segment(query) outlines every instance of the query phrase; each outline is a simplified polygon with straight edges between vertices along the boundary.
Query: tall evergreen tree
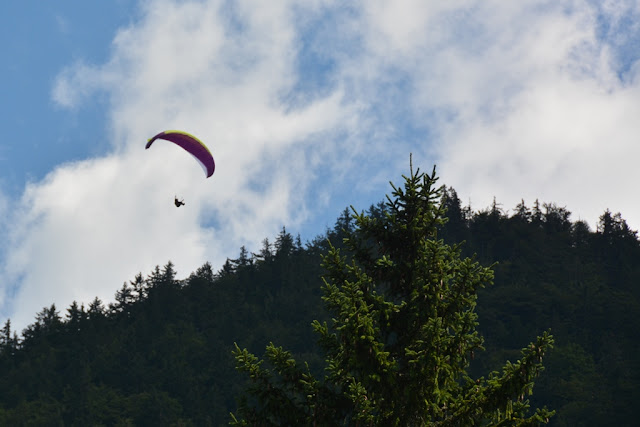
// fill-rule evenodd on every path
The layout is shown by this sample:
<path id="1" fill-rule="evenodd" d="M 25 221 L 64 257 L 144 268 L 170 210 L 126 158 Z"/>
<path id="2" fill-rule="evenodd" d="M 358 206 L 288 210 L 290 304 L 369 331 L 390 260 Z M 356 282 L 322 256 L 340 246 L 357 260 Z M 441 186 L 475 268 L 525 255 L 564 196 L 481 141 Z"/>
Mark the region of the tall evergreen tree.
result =
<path id="1" fill-rule="evenodd" d="M 5 356 L 9 357 L 13 355 L 17 347 L 17 339 L 12 336 L 11 322 L 10 319 L 7 319 L 3 327 L 0 331 L 0 357 Z"/>
<path id="2" fill-rule="evenodd" d="M 275 258 L 284 258 L 289 256 L 293 253 L 295 245 L 293 236 L 287 232 L 285 227 L 283 226 L 281 231 L 278 235 L 275 242 Z"/>
<path id="3" fill-rule="evenodd" d="M 230 260 L 233 265 L 235 269 L 242 268 L 248 266 L 252 264 L 252 260 L 249 252 L 243 244 L 240 249 L 240 253 L 238 258 L 234 260 Z"/>
<path id="4" fill-rule="evenodd" d="M 486 378 L 472 379 L 466 371 L 475 352 L 482 349 L 483 338 L 478 335 L 475 308 L 478 288 L 492 283 L 493 271 L 470 259 L 461 259 L 459 245 L 449 246 L 437 238 L 437 230 L 445 221 L 445 207 L 441 204 L 443 188 L 436 188 L 435 167 L 431 175 L 412 169 L 402 188 L 395 187 L 380 215 L 354 214 L 355 226 L 343 239 L 348 256 L 333 246 L 322 262 L 327 272 L 324 278 L 324 302 L 333 319 L 331 325 L 315 321 L 313 325 L 326 356 L 326 377 L 321 381 L 294 360 L 289 352 L 270 343 L 265 354 L 267 365 L 247 350 L 236 347 L 237 369 L 250 375 L 251 384 L 239 402 L 238 417 L 232 415 L 232 425 L 531 425 L 547 421 L 553 413 L 545 408 L 530 414 L 526 395 L 531 394 L 534 379 L 542 369 L 542 358 L 554 341 L 547 332 L 523 349 L 521 359 L 513 363 L 507 362 L 501 373 L 493 372 Z"/>

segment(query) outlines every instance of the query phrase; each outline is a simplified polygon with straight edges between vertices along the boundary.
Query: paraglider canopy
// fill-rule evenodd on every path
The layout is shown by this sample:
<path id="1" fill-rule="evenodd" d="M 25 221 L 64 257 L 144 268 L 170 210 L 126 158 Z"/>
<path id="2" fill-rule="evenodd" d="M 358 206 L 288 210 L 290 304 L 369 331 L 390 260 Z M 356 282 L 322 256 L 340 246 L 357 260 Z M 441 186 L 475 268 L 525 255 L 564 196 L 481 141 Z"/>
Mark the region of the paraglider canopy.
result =
<path id="1" fill-rule="evenodd" d="M 145 148 L 147 149 L 158 139 L 169 141 L 181 147 L 195 158 L 201 165 L 205 171 L 207 178 L 214 174 L 215 168 L 215 163 L 211 153 L 204 143 L 194 136 L 186 132 L 175 130 L 167 130 L 160 133 L 149 139 Z"/>

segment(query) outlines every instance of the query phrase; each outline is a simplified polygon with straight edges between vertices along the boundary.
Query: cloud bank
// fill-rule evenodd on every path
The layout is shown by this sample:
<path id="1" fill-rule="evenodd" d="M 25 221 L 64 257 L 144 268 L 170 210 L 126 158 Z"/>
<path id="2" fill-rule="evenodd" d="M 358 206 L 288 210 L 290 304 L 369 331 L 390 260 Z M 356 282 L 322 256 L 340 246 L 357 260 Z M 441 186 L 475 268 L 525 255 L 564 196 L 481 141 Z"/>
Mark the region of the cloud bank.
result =
<path id="1" fill-rule="evenodd" d="M 207 260 L 217 266 L 244 244 L 253 248 L 284 225 L 295 228 L 332 221 L 339 210 L 352 203 L 362 208 L 383 198 L 389 180 L 397 181 L 407 169 L 408 152 L 414 152 L 414 163 L 428 170 L 435 162 L 445 184 L 453 186 L 477 210 L 489 205 L 494 196 L 507 209 L 521 200 L 558 202 L 593 226 L 605 208 L 620 212 L 635 229 L 640 225 L 640 204 L 632 195 L 640 170 L 637 166 L 640 103 L 637 54 L 630 48 L 640 32 L 628 17 L 639 17 L 634 3 L 573 1 L 535 2 L 462 1 L 428 2 L 415 1 L 343 3 L 330 1 L 299 2 L 182 2 L 154 0 L 143 3 L 141 19 L 115 33 L 109 60 L 103 64 L 74 63 L 59 72 L 51 96 L 60 107 L 81 109 L 96 96 L 107 94 L 110 150 L 101 157 L 60 165 L 41 181 L 29 183 L 0 229 L 5 236 L 0 274 L 2 314 L 21 327 L 32 321 L 35 312 L 54 301 L 61 310 L 75 300 L 87 303 L 96 295 L 108 302 L 121 283 L 170 259 L 185 276 Z M 207 181 L 193 160 L 169 144 L 155 144 L 148 152 L 142 148 L 147 138 L 163 129 L 186 129 L 207 142 L 216 157 L 217 172 Z M 187 206 L 176 210 L 172 205 L 174 193 L 186 199 Z"/>

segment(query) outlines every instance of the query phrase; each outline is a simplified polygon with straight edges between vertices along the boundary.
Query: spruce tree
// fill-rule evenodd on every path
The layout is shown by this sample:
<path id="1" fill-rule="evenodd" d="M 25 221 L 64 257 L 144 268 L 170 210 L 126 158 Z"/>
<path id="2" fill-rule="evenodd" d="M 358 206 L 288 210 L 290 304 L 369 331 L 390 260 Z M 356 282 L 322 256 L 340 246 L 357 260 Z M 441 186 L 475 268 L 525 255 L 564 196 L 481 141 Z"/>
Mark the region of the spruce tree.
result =
<path id="1" fill-rule="evenodd" d="M 436 187 L 435 167 L 430 175 L 411 168 L 402 188 L 393 186 L 381 216 L 354 212 L 354 229 L 345 231 L 344 252 L 332 246 L 322 262 L 325 269 L 323 299 L 332 319 L 330 324 L 314 321 L 313 326 L 326 357 L 325 378 L 317 379 L 308 368 L 297 363 L 290 353 L 272 344 L 267 347 L 264 360 L 237 346 L 234 352 L 238 370 L 248 373 L 251 381 L 232 419 L 233 425 L 371 425 L 398 426 L 535 425 L 546 422 L 553 413 L 545 408 L 530 411 L 526 396 L 532 393 L 533 381 L 542 369 L 542 358 L 554 341 L 547 331 L 522 350 L 520 361 L 506 363 L 501 372 L 491 372 L 487 377 L 471 378 L 467 372 L 474 353 L 482 349 L 483 340 L 476 330 L 477 318 L 475 311 L 478 289 L 492 283 L 493 271 L 472 259 L 461 257 L 460 245 L 451 246 L 438 239 L 437 231 L 446 221 L 441 187 Z"/>

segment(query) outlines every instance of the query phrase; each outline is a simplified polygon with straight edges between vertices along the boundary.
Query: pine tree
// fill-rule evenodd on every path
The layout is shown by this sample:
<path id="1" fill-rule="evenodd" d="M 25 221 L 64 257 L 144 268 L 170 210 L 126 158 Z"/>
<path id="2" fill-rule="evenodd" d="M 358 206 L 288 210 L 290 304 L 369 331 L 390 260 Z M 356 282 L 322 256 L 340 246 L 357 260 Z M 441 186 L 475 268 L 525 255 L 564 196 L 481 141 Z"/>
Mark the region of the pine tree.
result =
<path id="1" fill-rule="evenodd" d="M 275 249 L 275 257 L 280 259 L 289 257 L 293 253 L 295 245 L 293 236 L 287 232 L 285 227 L 283 226 L 280 232 L 277 237 L 274 245 Z"/>
<path id="2" fill-rule="evenodd" d="M 86 321 L 87 317 L 87 313 L 86 313 L 83 305 L 79 306 L 77 302 L 73 301 L 71 305 L 67 310 L 66 320 L 65 325 L 69 331 L 74 332 L 78 332 L 80 329 L 82 324 Z"/>
<path id="3" fill-rule="evenodd" d="M 105 308 L 102 301 L 96 296 L 90 304 L 89 303 L 89 308 L 87 312 L 90 319 L 95 319 L 104 317 L 105 313 Z"/>
<path id="4" fill-rule="evenodd" d="M 253 261 L 252 260 L 249 252 L 243 244 L 240 249 L 240 253 L 238 259 L 230 260 L 233 267 L 235 271 L 239 268 L 243 268 L 251 265 Z"/>
<path id="5" fill-rule="evenodd" d="M 17 339 L 12 336 L 11 322 L 10 319 L 7 319 L 3 327 L 0 331 L 0 358 L 5 357 L 10 357 L 14 354 L 17 347 Z"/>
<path id="6" fill-rule="evenodd" d="M 437 238 L 437 230 L 445 221 L 445 208 L 440 203 L 443 189 L 436 187 L 435 167 L 431 175 L 412 169 L 402 188 L 393 186 L 392 198 L 388 196 L 384 214 L 374 216 L 354 213 L 355 229 L 343 239 L 349 257 L 333 246 L 322 262 L 328 274 L 324 277 L 324 302 L 332 317 L 332 325 L 315 321 L 313 327 L 320 336 L 320 344 L 326 354 L 326 377 L 319 381 L 306 369 L 301 368 L 288 351 L 270 344 L 265 354 L 269 367 L 248 351 L 236 347 L 237 369 L 248 373 L 252 383 L 239 405 L 240 420 L 233 415 L 234 424 L 285 425 L 532 425 L 547 421 L 553 413 L 544 408 L 530 415 L 526 395 L 531 394 L 534 379 L 542 369 L 542 358 L 554 341 L 547 332 L 522 350 L 522 358 L 515 363 L 507 362 L 501 373 L 493 372 L 486 378 L 473 379 L 466 373 L 475 351 L 482 350 L 483 339 L 476 331 L 477 321 L 475 310 L 478 289 L 492 282 L 493 272 L 472 259 L 461 259 L 459 245 L 449 246 Z"/>

